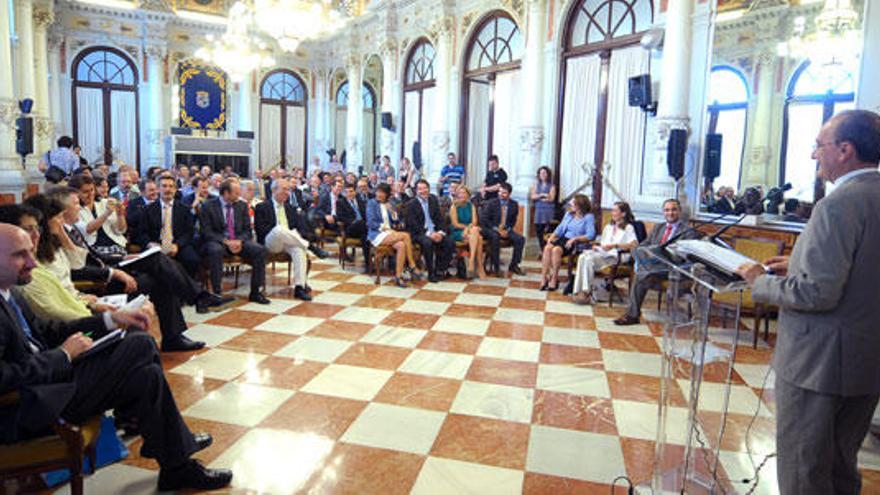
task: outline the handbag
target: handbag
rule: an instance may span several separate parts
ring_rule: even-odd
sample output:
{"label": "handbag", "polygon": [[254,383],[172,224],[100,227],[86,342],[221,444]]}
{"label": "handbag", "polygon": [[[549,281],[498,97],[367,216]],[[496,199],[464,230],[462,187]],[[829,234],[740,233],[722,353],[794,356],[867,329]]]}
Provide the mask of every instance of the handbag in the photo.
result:
{"label": "handbag", "polygon": [[51,163],[51,153],[47,151],[46,155],[46,159],[48,167],[45,173],[45,177],[48,182],[54,183],[58,183],[65,179],[66,175],[65,171],[59,167],[56,166]]}

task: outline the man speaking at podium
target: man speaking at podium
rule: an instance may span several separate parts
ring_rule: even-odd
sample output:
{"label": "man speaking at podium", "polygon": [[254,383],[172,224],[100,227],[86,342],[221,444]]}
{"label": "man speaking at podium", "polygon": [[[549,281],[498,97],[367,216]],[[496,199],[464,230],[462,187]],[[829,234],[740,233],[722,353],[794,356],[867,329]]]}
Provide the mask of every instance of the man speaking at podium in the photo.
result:
{"label": "man speaking at podium", "polygon": [[841,112],[824,125],[816,140],[812,157],[818,161],[818,177],[835,184],[834,190],[817,204],[790,257],[775,257],[763,263],[776,274],[767,274],[761,265],[745,265],[737,271],[752,287],[753,300],[780,306],[780,312],[776,347],[772,364],[776,374],[777,466],[779,488],[782,495],[859,494],[862,482],[857,467],[857,453],[868,430],[880,393],[880,188],[880,115],[862,109]]}

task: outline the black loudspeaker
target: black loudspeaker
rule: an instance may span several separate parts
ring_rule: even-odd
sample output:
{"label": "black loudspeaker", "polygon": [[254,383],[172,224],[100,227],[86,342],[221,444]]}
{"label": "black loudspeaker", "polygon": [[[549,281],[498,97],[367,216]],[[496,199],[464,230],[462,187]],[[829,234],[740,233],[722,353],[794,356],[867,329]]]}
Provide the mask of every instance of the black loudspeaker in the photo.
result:
{"label": "black loudspeaker", "polygon": [[381,112],[381,124],[383,129],[393,130],[392,117],[391,112]]}
{"label": "black loudspeaker", "polygon": [[646,74],[641,75],[629,78],[628,83],[628,95],[629,105],[635,107],[646,107],[652,104],[653,102],[652,98],[651,81],[650,75]]}
{"label": "black loudspeaker", "polygon": [[684,129],[672,129],[670,132],[667,149],[667,165],[669,175],[677,180],[683,177],[684,173],[684,164],[688,141],[688,132]]}
{"label": "black loudspeaker", "polygon": [[419,141],[414,141],[412,147],[412,161],[415,166],[420,169],[422,165],[421,145]]}
{"label": "black loudspeaker", "polygon": [[706,135],[705,153],[704,164],[703,177],[710,180],[717,178],[720,174],[722,143],[722,135],[717,133],[711,133]]}
{"label": "black loudspeaker", "polygon": [[24,156],[33,153],[33,119],[30,117],[20,117],[16,119],[16,151],[19,155]]}
{"label": "black loudspeaker", "polygon": [[171,127],[170,132],[173,135],[192,135],[192,129],[190,128],[178,127]]}
{"label": "black loudspeaker", "polygon": [[237,131],[237,138],[242,139],[254,139],[255,135],[254,131]]}

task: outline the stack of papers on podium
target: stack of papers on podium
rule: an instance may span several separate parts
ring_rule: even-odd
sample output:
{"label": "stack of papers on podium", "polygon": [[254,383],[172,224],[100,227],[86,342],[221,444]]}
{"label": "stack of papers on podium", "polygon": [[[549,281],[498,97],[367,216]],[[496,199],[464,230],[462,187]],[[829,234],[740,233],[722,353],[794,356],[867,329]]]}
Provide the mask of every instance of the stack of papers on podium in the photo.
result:
{"label": "stack of papers on podium", "polygon": [[703,262],[730,275],[735,275],[736,270],[744,264],[758,264],[759,262],[754,260],[735,251],[704,240],[680,240],[669,246],[675,254]]}

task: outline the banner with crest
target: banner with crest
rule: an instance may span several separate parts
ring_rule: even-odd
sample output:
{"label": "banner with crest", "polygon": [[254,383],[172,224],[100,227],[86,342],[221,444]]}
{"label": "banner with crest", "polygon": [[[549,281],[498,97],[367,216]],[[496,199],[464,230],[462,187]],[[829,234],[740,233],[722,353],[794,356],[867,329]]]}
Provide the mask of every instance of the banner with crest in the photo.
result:
{"label": "banner with crest", "polygon": [[214,130],[226,130],[226,96],[227,76],[225,72],[218,68],[199,61],[185,61],[180,63],[177,73],[179,88],[179,126],[188,128]]}

